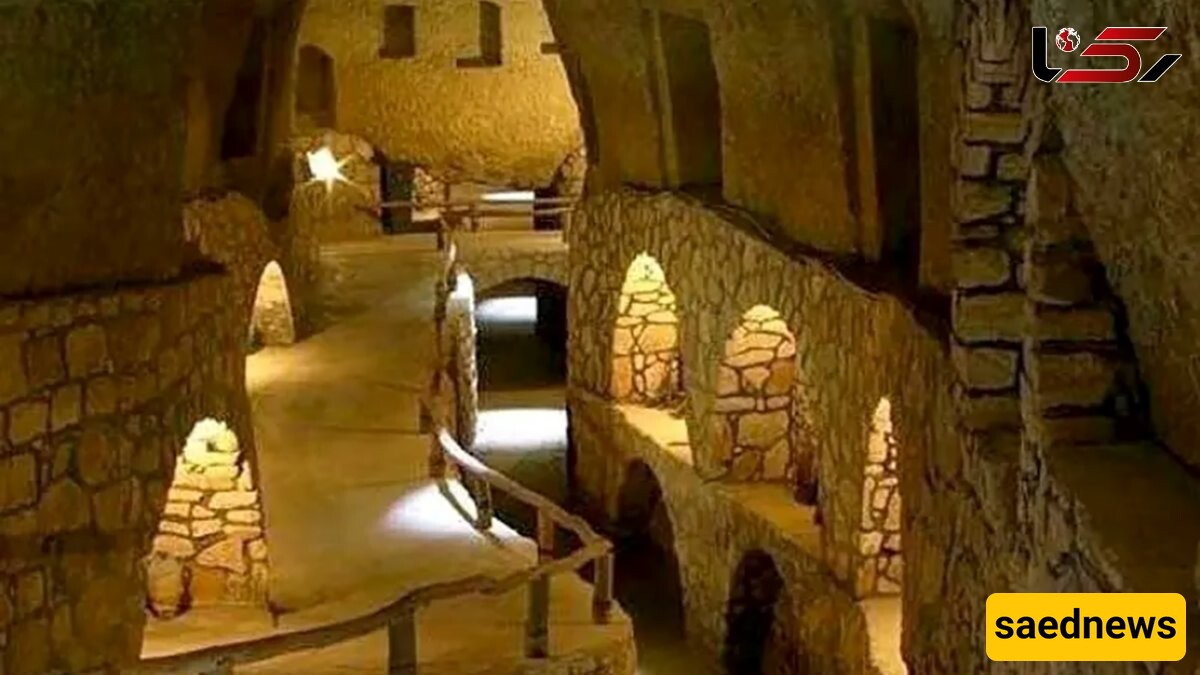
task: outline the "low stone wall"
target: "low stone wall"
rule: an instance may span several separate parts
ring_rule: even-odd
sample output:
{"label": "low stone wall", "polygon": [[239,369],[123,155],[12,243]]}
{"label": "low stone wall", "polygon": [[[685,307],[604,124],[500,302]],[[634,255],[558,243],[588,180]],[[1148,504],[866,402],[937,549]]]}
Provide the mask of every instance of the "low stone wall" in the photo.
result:
{"label": "low stone wall", "polygon": [[[576,393],[569,400],[575,449],[575,477],[590,516],[609,523],[619,520],[619,498],[630,466],[637,461],[648,465],[661,487],[673,542],[660,542],[676,551],[682,585],[688,642],[710,659],[719,659],[726,641],[728,611],[739,566],[749,553],[764,552],[774,563],[784,584],[774,617],[779,675],[818,673],[863,675],[877,673],[870,660],[866,622],[851,596],[830,576],[822,558],[819,527],[811,523],[813,508],[786,520],[809,520],[798,532],[782,529],[774,518],[722,488],[702,480],[690,464],[679,459],[627,419],[620,409],[592,395]],[[778,487],[764,485],[757,489],[780,491]]]}
{"label": "low stone wall", "polygon": [[239,431],[248,429],[249,413],[240,350],[244,338],[228,298],[235,293],[228,275],[200,273],[165,284],[0,303],[0,450],[0,533],[5,547],[0,569],[0,643],[3,647],[3,672],[9,675],[95,672],[137,659],[145,617],[142,563],[164,508],[176,456],[194,422],[208,416],[221,417]]}
{"label": "low stone wall", "polygon": [[[790,477],[804,501],[812,497],[814,476],[830,565],[838,577],[849,583],[859,565],[864,483],[868,462],[868,442],[874,413],[882,399],[889,400],[895,416],[901,478],[920,491],[920,473],[904,466],[919,467],[932,448],[957,446],[951,373],[944,345],[895,297],[872,294],[842,279],[837,272],[811,259],[794,259],[754,234],[751,223],[717,213],[681,196],[619,193],[591,199],[577,212],[570,234],[570,389],[598,393],[609,392],[615,362],[613,338],[627,268],[640,255],[649,255],[660,264],[678,305],[683,383],[688,399],[686,418],[697,471],[705,478],[757,479]],[[758,433],[750,427],[741,443],[729,423],[731,415],[763,417],[778,409],[785,419]],[[748,470],[733,472],[735,448],[750,448]],[[787,426],[787,452],[772,454],[778,425]],[[772,349],[743,349],[741,342],[758,340]],[[741,363],[761,351],[764,362]],[[768,324],[779,334],[762,332]]]}
{"label": "low stone wall", "polygon": [[565,286],[567,282],[567,249],[557,232],[495,232],[456,235],[455,240],[458,247],[458,269],[470,274],[477,293],[482,293],[508,281],[524,279],[535,279],[554,282]]}

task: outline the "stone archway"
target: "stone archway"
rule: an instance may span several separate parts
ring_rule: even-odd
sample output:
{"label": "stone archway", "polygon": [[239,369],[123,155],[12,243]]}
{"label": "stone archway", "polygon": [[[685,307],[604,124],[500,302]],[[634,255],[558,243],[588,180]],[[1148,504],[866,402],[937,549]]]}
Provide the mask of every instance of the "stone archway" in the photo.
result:
{"label": "stone archway", "polygon": [[893,423],[891,401],[885,397],[880,399],[870,419],[864,470],[860,531],[858,537],[860,560],[856,581],[856,590],[860,597],[898,594],[901,590],[903,578],[902,540],[901,531],[901,497],[899,475],[899,449]]}
{"label": "stone archway", "polygon": [[291,303],[286,279],[282,269],[277,261],[271,261],[264,268],[258,284],[251,317],[249,341],[252,346],[272,346],[292,344],[297,339]]}
{"label": "stone archway", "polygon": [[629,266],[621,292],[613,333],[610,393],[616,401],[650,405],[671,405],[682,396],[679,327],[676,298],[658,261],[645,252],[637,256]]}
{"label": "stone archway", "polygon": [[649,465],[641,460],[634,460],[626,466],[618,497],[614,539],[616,550],[615,592],[619,602],[631,614],[637,631],[653,631],[658,638],[667,637],[682,640],[684,636],[684,614],[682,576],[676,550],[675,530],[659,479]]}
{"label": "stone archway", "polygon": [[225,423],[206,417],[195,424],[176,463],[174,475],[150,554],[146,560],[148,609],[158,618],[169,618],[186,611],[194,605],[266,603],[269,570],[261,500],[251,468],[235,434]]}
{"label": "stone archway", "polygon": [[797,464],[794,451],[796,344],[794,336],[778,311],[765,305],[757,305],[746,312],[726,343],[718,373],[714,426],[714,449],[727,477],[736,481],[775,481],[796,480]]}

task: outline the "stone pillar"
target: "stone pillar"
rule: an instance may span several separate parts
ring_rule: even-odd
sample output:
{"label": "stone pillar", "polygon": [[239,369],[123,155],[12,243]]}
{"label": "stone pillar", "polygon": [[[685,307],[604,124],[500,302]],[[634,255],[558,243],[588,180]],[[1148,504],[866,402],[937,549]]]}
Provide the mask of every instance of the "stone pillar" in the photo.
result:
{"label": "stone pillar", "polygon": [[1023,151],[1028,131],[1021,105],[1029,74],[1023,51],[1013,49],[1018,22],[1003,13],[994,14],[976,6],[966,52],[962,111],[956,162],[957,176],[952,264],[955,279],[952,353],[960,385],[959,399],[962,423],[971,431],[1018,430],[1021,420],[1017,377],[1025,328],[1024,295],[1018,271],[1023,253],[1025,191],[1028,171]]}

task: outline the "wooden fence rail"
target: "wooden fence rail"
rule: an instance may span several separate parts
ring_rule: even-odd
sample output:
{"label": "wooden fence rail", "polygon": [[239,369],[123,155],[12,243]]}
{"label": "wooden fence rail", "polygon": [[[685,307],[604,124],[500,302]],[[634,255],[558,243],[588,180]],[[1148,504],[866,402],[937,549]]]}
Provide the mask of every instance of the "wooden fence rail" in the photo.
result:
{"label": "wooden fence rail", "polygon": [[[416,675],[418,669],[416,628],[417,610],[434,602],[470,595],[501,595],[526,586],[530,603],[526,632],[525,655],[531,658],[548,657],[549,602],[551,577],[575,572],[594,562],[593,619],[600,624],[609,622],[612,605],[612,547],[609,541],[595,533],[585,521],[486,465],[465,451],[444,428],[435,434],[435,446],[444,459],[468,476],[486,486],[488,518],[477,517],[472,525],[483,530],[491,527],[491,489],[497,489],[538,511],[538,565],[503,576],[475,575],[448,582],[431,584],[412,590],[385,607],[364,615],[317,627],[225,644],[172,655],[144,659],[127,672],[142,675],[221,675],[232,672],[234,666],[259,662],[297,652],[333,646],[386,628],[388,636],[387,674],[392,675]],[[572,532],[582,544],[571,555],[555,559],[553,543],[558,527]]]}

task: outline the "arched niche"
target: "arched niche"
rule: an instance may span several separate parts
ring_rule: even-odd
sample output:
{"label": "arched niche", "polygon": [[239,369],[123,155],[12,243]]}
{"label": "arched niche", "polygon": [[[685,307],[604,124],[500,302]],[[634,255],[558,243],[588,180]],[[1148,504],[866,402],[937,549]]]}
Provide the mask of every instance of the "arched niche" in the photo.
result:
{"label": "arched niche", "polygon": [[903,570],[901,523],[901,497],[899,475],[899,450],[894,428],[891,401],[884,396],[877,404],[870,418],[862,487],[862,505],[859,538],[860,562],[856,582],[856,589],[860,597],[898,594],[902,588]]}
{"label": "arched niche", "polygon": [[796,340],[779,312],[765,305],[758,305],[747,311],[726,342],[718,370],[713,441],[719,464],[724,467],[726,477],[738,481],[791,481],[796,479],[798,469],[794,450],[796,417]]}
{"label": "arched niche", "polygon": [[254,302],[250,330],[250,342],[252,346],[271,346],[293,344],[297,338],[287,282],[279,262],[271,261],[265,267],[259,281]]}
{"label": "arched niche", "polygon": [[194,425],[177,460],[170,488],[150,554],[146,560],[147,608],[156,617],[166,619],[185,612],[195,605],[266,603],[269,570],[261,500],[250,465],[235,433],[224,422],[206,417]]}
{"label": "arched niche", "polygon": [[676,297],[667,282],[665,273],[658,261],[648,254],[642,253],[636,257],[628,268],[619,299],[613,334],[610,392],[615,401],[654,406],[676,404],[682,395],[679,327]]}

